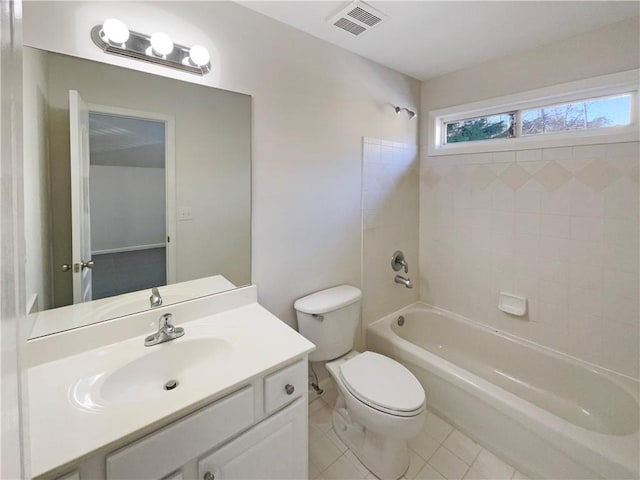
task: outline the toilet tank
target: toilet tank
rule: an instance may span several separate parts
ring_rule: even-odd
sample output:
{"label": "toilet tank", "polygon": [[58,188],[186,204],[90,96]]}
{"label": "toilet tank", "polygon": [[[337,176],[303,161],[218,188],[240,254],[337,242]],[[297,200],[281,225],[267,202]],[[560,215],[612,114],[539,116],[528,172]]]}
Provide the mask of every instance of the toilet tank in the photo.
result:
{"label": "toilet tank", "polygon": [[331,360],[347,353],[353,349],[356,331],[360,321],[360,301],[363,293],[357,288],[346,284],[317,292],[297,300],[293,306],[296,310],[299,332],[316,345],[316,350],[309,355],[309,360],[315,362]]}

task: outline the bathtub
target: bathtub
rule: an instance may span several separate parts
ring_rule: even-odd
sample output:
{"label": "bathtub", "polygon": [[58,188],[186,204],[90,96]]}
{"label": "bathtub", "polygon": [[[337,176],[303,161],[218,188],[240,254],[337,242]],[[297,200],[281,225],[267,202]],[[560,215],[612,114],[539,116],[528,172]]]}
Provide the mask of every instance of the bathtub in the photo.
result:
{"label": "bathtub", "polygon": [[[516,468],[533,478],[566,479],[619,478],[639,478],[639,414],[638,393],[639,383],[635,380],[580,361],[568,356],[484,326],[452,313],[419,302],[377,321],[367,328],[367,349],[395,358],[413,372],[425,388],[428,408],[445,418],[469,436],[507,460]],[[401,327],[397,319],[401,314],[405,319]]]}

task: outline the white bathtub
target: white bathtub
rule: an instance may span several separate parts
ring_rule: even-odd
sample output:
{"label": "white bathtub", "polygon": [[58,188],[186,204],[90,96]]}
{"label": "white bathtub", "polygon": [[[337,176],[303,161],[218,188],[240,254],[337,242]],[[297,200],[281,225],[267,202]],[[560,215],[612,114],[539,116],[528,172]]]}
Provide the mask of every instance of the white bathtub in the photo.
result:
{"label": "white bathtub", "polygon": [[[370,325],[367,330],[367,348],[397,359],[414,373],[426,390],[428,408],[446,418],[471,437],[502,456],[521,471],[533,478],[565,479],[618,478],[639,478],[639,424],[638,381],[594,366],[470,321],[457,315],[420,303],[416,303]],[[400,314],[405,318],[404,325],[399,327],[397,320]]]}

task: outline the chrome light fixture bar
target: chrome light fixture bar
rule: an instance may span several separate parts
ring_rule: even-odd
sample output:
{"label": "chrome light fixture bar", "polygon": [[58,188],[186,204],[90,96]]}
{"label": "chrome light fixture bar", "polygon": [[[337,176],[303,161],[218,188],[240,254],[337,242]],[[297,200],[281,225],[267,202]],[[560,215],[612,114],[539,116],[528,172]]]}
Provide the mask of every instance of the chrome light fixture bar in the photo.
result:
{"label": "chrome light fixture bar", "polygon": [[[123,23],[115,19],[108,19],[104,24],[93,27],[91,31],[91,38],[98,47],[106,53],[122,56],[156,64],[162,65],[202,76],[211,71],[211,65],[208,52],[204,47],[197,45],[190,48],[178,44],[174,44],[167,35],[159,32],[150,36],[137,32],[129,31]],[[105,31],[110,32],[109,36]]]}

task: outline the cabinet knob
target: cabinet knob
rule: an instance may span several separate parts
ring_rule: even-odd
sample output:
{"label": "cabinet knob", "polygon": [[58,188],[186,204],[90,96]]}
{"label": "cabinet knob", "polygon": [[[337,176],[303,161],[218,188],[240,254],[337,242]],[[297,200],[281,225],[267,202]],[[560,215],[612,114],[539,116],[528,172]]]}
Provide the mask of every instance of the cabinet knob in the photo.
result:
{"label": "cabinet knob", "polygon": [[203,480],[215,480],[215,478],[214,474],[208,471],[208,472],[205,473],[203,477]]}
{"label": "cabinet knob", "polygon": [[289,384],[288,383],[285,387],[285,391],[287,395],[291,395],[294,393],[295,389],[293,385]]}

